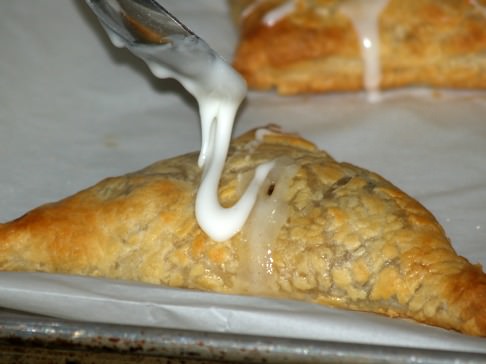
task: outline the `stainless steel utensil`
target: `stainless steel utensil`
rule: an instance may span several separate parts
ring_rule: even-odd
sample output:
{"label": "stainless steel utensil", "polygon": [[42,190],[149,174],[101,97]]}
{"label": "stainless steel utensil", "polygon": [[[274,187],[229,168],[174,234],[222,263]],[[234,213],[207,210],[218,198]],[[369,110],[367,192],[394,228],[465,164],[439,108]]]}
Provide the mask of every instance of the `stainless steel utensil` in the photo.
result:
{"label": "stainless steel utensil", "polygon": [[[155,76],[161,78],[176,78],[198,101],[200,107],[202,135],[201,151],[198,164],[203,167],[207,158],[206,157],[212,143],[214,130],[213,126],[224,104],[235,108],[234,113],[245,96],[246,92],[246,84],[242,77],[235,71],[204,41],[154,0],[85,0],[95,14],[114,44],[119,47],[126,47],[134,54],[145,61]],[[225,121],[230,123],[224,130],[229,129],[230,135],[234,116]]]}
{"label": "stainless steel utensil", "polygon": [[[94,13],[111,39],[115,46],[125,47],[137,56],[145,61],[155,75],[160,78],[172,77],[171,72],[192,80],[200,85],[206,85],[207,90],[199,90],[199,92],[211,92],[214,88],[208,77],[209,70],[216,58],[221,58],[208,44],[177,19],[168,11],[154,0],[85,0],[88,5]],[[194,90],[190,86],[182,80],[181,84],[193,94]],[[169,73],[162,68],[169,69]]]}

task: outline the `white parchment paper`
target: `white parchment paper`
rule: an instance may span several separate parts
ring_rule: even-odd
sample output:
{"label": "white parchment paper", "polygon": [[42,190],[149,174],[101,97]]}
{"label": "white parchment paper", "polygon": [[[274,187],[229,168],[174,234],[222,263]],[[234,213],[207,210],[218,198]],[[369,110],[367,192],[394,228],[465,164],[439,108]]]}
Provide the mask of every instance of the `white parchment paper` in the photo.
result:
{"label": "white parchment paper", "polygon": [[[115,49],[82,1],[37,0],[18,0],[0,2],[0,221],[7,221],[40,204],[62,198],[107,177],[139,169],[155,161],[199,148],[200,138],[198,114],[194,100],[175,81],[154,79],[144,65],[125,50]],[[486,93],[452,92],[431,93],[425,90],[390,93],[382,103],[371,104],[360,94],[336,94],[320,96],[279,97],[272,94],[251,92],[240,113],[235,134],[273,122],[310,139],[335,157],[378,172],[426,205],[442,223],[458,252],[474,262],[486,263]],[[295,302],[210,294],[120,282],[41,274],[0,273],[0,306],[66,318],[94,321],[266,335],[481,352],[486,352],[486,341],[402,320],[394,320],[375,315],[349,312]],[[163,4],[225,56],[230,59],[236,39],[222,0],[179,1],[165,0]]]}

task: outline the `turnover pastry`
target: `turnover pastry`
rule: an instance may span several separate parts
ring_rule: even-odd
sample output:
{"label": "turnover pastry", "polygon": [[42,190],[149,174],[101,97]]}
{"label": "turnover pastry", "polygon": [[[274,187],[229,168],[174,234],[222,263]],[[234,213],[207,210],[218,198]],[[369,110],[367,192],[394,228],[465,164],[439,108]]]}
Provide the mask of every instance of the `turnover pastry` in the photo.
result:
{"label": "turnover pastry", "polygon": [[354,310],[373,312],[394,317],[403,317],[473,335],[486,336],[486,276],[479,265],[474,265],[456,254],[439,223],[421,204],[378,175],[347,163],[340,163],[301,137],[264,129],[249,132],[233,141],[220,186],[220,199],[223,206],[230,206],[236,201],[251,179],[256,166],[272,159],[276,163],[262,187],[256,204],[244,228],[232,238],[220,243],[213,241],[198,227],[194,215],[194,200],[201,176],[196,153],[161,161],[134,173],[108,179],[62,200],[36,208],[18,219],[0,225],[0,271],[39,271],[113,278],[225,293],[258,295],[289,298]]}
{"label": "turnover pastry", "polygon": [[234,66],[246,79],[250,87],[256,89],[275,89],[282,94],[293,94],[305,92],[343,91],[366,89],[372,92],[379,88],[384,89],[413,85],[447,88],[486,88],[486,1],[479,0],[285,0],[228,0],[240,31],[240,40],[235,55]]}

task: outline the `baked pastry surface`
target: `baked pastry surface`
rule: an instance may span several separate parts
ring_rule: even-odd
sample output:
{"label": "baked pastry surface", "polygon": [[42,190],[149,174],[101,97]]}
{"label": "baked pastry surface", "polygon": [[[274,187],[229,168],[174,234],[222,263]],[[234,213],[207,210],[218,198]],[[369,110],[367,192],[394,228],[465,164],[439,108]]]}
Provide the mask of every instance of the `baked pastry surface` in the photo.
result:
{"label": "baked pastry surface", "polygon": [[[341,10],[343,3],[356,0],[228,0],[240,32],[240,40],[234,57],[234,66],[246,79],[250,88],[263,90],[275,88],[280,94],[292,94],[310,92],[345,91],[363,89],[364,68],[363,55],[360,46],[361,38],[353,21]],[[385,89],[412,85],[445,88],[486,88],[486,3],[482,0],[389,0],[377,20],[379,35],[380,88]],[[264,17],[293,2],[293,11],[282,12],[269,23]]]}
{"label": "baked pastry surface", "polygon": [[216,243],[200,230],[194,218],[194,201],[200,178],[196,152],[158,162],[137,172],[104,180],[63,200],[42,206],[13,221],[0,225],[0,271],[36,271],[74,274],[139,281],[200,290],[287,298],[411,319],[473,335],[486,336],[486,276],[480,267],[457,255],[436,219],[419,203],[376,174],[346,163],[339,163],[309,142],[295,135],[283,134],[275,131],[262,133],[252,131],[233,141],[221,182],[220,199],[224,206],[231,206],[242,193],[256,166],[265,161],[276,160],[276,166],[263,186],[253,212],[243,230],[228,241]]}

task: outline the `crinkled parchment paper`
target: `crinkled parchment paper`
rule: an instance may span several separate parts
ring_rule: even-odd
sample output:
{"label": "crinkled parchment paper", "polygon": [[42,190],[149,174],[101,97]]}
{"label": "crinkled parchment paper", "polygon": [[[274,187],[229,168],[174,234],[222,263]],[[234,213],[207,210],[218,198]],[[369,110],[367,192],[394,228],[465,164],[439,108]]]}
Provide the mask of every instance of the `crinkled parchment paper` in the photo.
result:
{"label": "crinkled parchment paper", "polygon": [[[40,204],[59,199],[95,183],[102,178],[139,169],[157,160],[198,149],[200,141],[198,113],[194,100],[175,81],[154,79],[141,62],[127,52],[113,47],[82,1],[23,0],[1,2],[0,10],[0,221],[7,221]],[[250,93],[238,119],[236,134],[269,123],[277,123],[310,139],[335,157],[378,172],[427,206],[442,223],[458,252],[474,262],[486,263],[486,93],[452,92],[431,93],[425,89],[388,94],[383,102],[370,104],[362,94],[285,97],[262,93]],[[0,305],[63,318],[214,331],[456,350],[486,353],[486,341],[402,320],[390,319],[371,314],[355,313],[296,302],[220,295],[102,280],[41,274],[0,273]],[[222,0],[187,1],[165,0],[163,4],[204,38],[224,56],[230,59],[236,38]]]}

